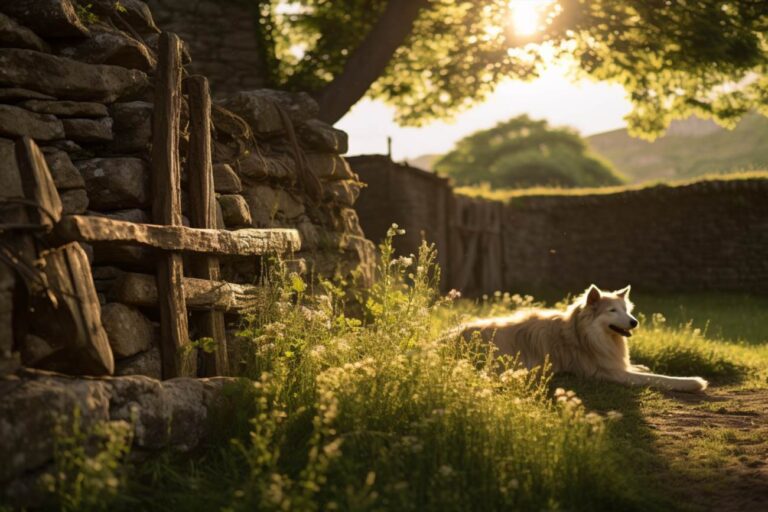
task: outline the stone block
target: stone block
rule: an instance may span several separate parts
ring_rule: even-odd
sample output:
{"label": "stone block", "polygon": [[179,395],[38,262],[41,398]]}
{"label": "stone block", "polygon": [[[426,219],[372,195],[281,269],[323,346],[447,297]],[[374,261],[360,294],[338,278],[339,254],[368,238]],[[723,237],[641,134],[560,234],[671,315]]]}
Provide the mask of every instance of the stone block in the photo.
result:
{"label": "stone block", "polygon": [[81,188],[82,189],[73,189],[62,191],[60,193],[60,197],[62,204],[62,213],[66,215],[75,214],[81,214],[85,213],[89,205],[89,199],[86,190]]}
{"label": "stone block", "polygon": [[249,207],[242,195],[230,194],[228,195],[219,195],[217,199],[221,207],[222,217],[224,223],[226,227],[236,227],[251,226],[252,219]]}
{"label": "stone block", "polygon": [[101,103],[68,101],[49,101],[37,99],[30,99],[20,104],[21,107],[31,111],[43,114],[51,114],[60,117],[91,118],[107,117],[109,114],[107,107]]}
{"label": "stone block", "polygon": [[104,328],[107,333],[112,350],[116,358],[122,358],[132,356],[149,349],[154,339],[154,329],[152,323],[138,309],[119,303],[109,303],[102,307],[101,317]]}
{"label": "stone block", "polygon": [[13,0],[0,2],[0,11],[16,20],[33,31],[39,36],[52,39],[63,38],[75,38],[87,36],[90,32],[81,21],[76,11],[75,6],[70,0]]}
{"label": "stone block", "polygon": [[114,139],[109,147],[113,152],[124,153],[147,151],[151,143],[152,131],[152,118],[153,104],[145,101],[133,101],[135,102],[116,103],[110,106],[110,111],[114,121],[113,126]]}
{"label": "stone block", "polygon": [[58,190],[80,189],[85,187],[85,183],[82,176],[72,162],[68,153],[58,149],[50,147],[43,147],[42,150],[47,164],[52,176]]}
{"label": "stone block", "polygon": [[305,207],[303,203],[292,194],[284,190],[276,189],[266,185],[255,185],[246,187],[243,193],[246,201],[249,205],[254,224],[263,227],[270,227],[271,221],[278,217],[285,219],[295,219],[305,214]]}
{"label": "stone block", "polygon": [[91,37],[81,42],[60,47],[58,51],[61,55],[75,60],[92,64],[105,64],[152,73],[158,63],[153,54],[147,46],[124,32],[102,25],[93,27]]}
{"label": "stone block", "polygon": [[54,437],[52,433],[57,422],[64,418],[70,418],[76,408],[80,410],[83,429],[97,421],[106,421],[109,417],[109,396],[108,387],[103,381],[52,377],[33,379],[10,378],[0,382],[0,451],[4,455],[4,460],[0,467],[0,481],[4,481],[45,464],[53,458]]}
{"label": "stone block", "polygon": [[298,135],[300,143],[309,150],[320,152],[327,152],[339,154],[345,154],[348,150],[348,137],[346,132],[339,130],[324,122],[316,119],[310,119],[298,129]]}
{"label": "stone block", "polygon": [[80,142],[108,142],[113,140],[113,122],[112,118],[107,117],[98,119],[68,119],[66,118],[61,120],[67,138]]}
{"label": "stone block", "polygon": [[262,180],[267,179],[279,181],[295,181],[297,174],[295,162],[291,156],[287,155],[264,156],[258,152],[254,151],[249,154],[238,162],[240,175],[246,178],[250,178],[256,180]]}
{"label": "stone block", "polygon": [[244,118],[257,134],[267,136],[283,133],[284,127],[278,109],[281,108],[286,111],[291,122],[297,126],[319,115],[319,108],[315,100],[305,93],[295,93],[265,89],[257,89],[248,91],[241,91],[230,96],[221,102],[222,105]]}
{"label": "stone block", "polygon": [[34,32],[18,23],[13,19],[1,13],[0,14],[0,46],[11,47],[34,50],[44,52],[50,51],[49,46],[39,37]]}
{"label": "stone block", "polygon": [[359,196],[362,185],[360,182],[348,181],[335,181],[324,185],[324,200],[348,207],[352,207]]}
{"label": "stone block", "polygon": [[[160,30],[155,23],[152,13],[148,5],[144,2],[140,0],[120,0],[121,9],[119,14],[127,23],[141,35],[145,37],[151,35],[160,33]],[[108,16],[115,11],[115,0],[94,0],[92,5],[95,13],[101,15]]]}
{"label": "stone block", "polygon": [[162,378],[162,364],[160,350],[156,345],[149,349],[134,356],[116,361],[115,370],[115,375],[121,376],[128,375],[141,375],[158,380]]}
{"label": "stone block", "polygon": [[352,171],[349,165],[345,159],[338,155],[330,153],[307,153],[306,158],[310,170],[319,178],[326,181],[347,180],[358,178]]}
{"label": "stone block", "polygon": [[214,188],[217,193],[228,194],[238,193],[242,191],[242,182],[237,174],[229,164],[215,164],[213,168],[214,184]]}
{"label": "stone block", "polygon": [[114,66],[89,64],[30,50],[0,48],[0,83],[8,86],[33,90],[62,99],[111,102],[125,98],[137,97],[148,90],[149,80],[146,74],[141,71]]}
{"label": "stone block", "polygon": [[149,171],[146,163],[140,158],[99,158],[75,162],[84,178],[90,201],[90,208],[98,210],[115,210],[148,206],[150,197],[149,192]]}
{"label": "stone block", "polygon": [[[64,129],[61,121],[55,117],[50,115],[33,113],[25,109],[9,105],[0,105],[0,135],[15,137],[26,135],[38,140],[46,141],[64,138]],[[0,70],[0,75],[2,75],[2,70]]]}
{"label": "stone block", "polygon": [[31,99],[48,100],[55,100],[54,96],[51,96],[27,89],[12,87],[0,88],[0,101],[5,102],[12,102]]}

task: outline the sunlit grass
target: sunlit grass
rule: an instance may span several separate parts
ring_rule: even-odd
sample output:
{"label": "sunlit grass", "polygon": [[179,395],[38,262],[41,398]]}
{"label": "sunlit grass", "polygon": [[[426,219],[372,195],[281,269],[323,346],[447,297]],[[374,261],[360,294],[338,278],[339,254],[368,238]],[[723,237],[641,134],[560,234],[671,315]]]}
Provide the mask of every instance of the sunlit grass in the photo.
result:
{"label": "sunlit grass", "polygon": [[[658,478],[660,464],[642,415],[668,406],[668,398],[656,391],[566,376],[549,377],[517,367],[514,361],[490,357],[490,347],[478,339],[460,343],[440,335],[469,317],[496,315],[536,303],[534,298],[498,293],[479,303],[438,297],[433,251],[425,247],[417,260],[394,257],[390,238],[382,245],[377,284],[360,298],[357,317],[347,316],[345,288],[323,282],[311,297],[303,280],[295,274],[276,272],[244,326],[232,356],[241,380],[230,386],[211,417],[208,444],[192,455],[167,454],[124,468],[128,478],[119,495],[110,494],[96,508],[118,510],[557,510],[674,510],[678,507]],[[766,345],[751,346],[718,338],[692,324],[679,325],[650,314],[662,304],[635,298],[641,310],[647,313],[642,327],[630,342],[634,359],[658,371],[679,375],[701,375],[717,385],[765,387]],[[713,433],[695,447],[702,461],[718,465],[730,455],[727,433]],[[714,329],[718,318],[704,319],[697,304],[693,299],[679,320],[686,323],[689,315]]]}

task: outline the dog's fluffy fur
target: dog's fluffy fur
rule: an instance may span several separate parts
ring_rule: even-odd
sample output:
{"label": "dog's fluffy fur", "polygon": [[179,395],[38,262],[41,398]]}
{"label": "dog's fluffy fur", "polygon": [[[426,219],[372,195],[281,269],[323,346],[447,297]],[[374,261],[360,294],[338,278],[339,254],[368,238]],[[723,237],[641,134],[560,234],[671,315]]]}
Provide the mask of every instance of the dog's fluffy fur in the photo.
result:
{"label": "dog's fluffy fur", "polygon": [[593,285],[565,311],[537,309],[520,310],[509,316],[478,320],[462,326],[461,330],[463,337],[469,337],[474,332],[478,332],[487,341],[492,342],[499,348],[499,353],[519,357],[519,361],[529,369],[542,365],[548,360],[554,372],[567,372],[579,376],[597,378],[629,385],[646,385],[674,391],[700,392],[707,388],[708,382],[698,377],[675,377],[653,374],[645,366],[631,365],[626,338],[631,336],[631,330],[639,324],[631,314],[633,305],[629,300],[630,286],[614,292],[604,292]]}

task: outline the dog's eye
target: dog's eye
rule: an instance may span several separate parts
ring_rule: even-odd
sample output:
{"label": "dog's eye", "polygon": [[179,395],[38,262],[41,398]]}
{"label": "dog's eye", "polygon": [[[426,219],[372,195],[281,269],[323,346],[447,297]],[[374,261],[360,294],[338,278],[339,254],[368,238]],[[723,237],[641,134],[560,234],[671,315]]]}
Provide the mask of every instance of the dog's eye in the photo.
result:
{"label": "dog's eye", "polygon": [[615,308],[611,308],[610,307],[609,312],[615,312],[618,310]]}

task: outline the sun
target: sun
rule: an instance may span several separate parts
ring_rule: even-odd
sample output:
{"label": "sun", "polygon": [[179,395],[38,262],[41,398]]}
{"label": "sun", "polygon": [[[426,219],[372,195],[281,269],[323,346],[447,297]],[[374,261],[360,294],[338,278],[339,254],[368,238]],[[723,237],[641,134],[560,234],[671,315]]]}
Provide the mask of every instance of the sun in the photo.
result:
{"label": "sun", "polygon": [[512,27],[516,36],[521,37],[529,37],[534,35],[542,29],[542,16],[544,9],[554,0],[509,0],[509,6],[510,10]]}

